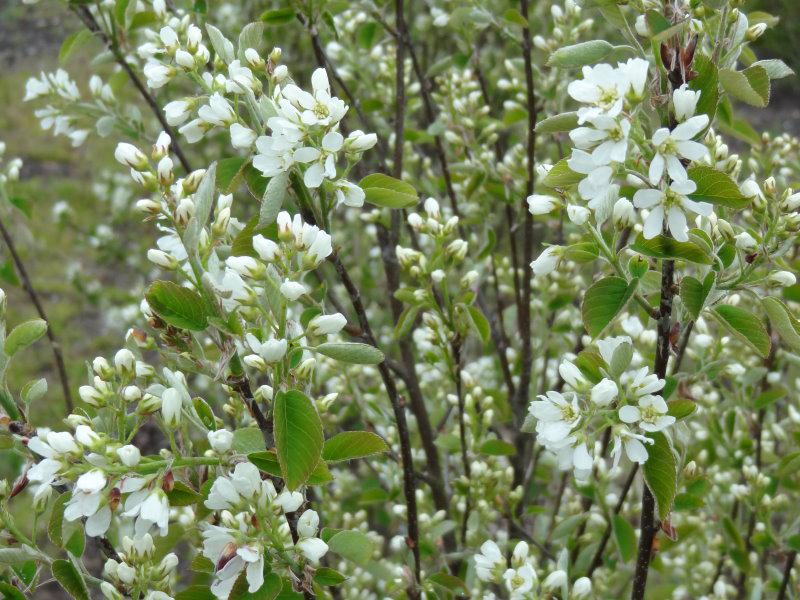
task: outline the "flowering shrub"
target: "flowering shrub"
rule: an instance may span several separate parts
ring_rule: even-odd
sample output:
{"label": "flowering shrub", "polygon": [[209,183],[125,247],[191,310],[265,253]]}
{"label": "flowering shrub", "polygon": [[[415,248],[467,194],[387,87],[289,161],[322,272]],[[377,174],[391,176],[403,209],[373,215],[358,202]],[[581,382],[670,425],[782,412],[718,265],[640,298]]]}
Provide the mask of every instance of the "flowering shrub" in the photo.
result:
{"label": "flowering shrub", "polygon": [[[95,135],[116,140],[115,160],[130,178],[105,177],[103,185],[153,227],[136,263],[152,276],[117,353],[91,361],[74,405],[56,338],[19,256],[15,264],[41,319],[6,324],[5,294],[0,307],[3,452],[21,464],[19,476],[0,487],[0,591],[6,598],[51,597],[50,576],[73,598],[175,600],[269,598],[796,598],[798,423],[797,230],[800,225],[797,139],[759,134],[736,112],[742,104],[763,108],[769,103],[771,80],[794,74],[780,59],[759,60],[751,45],[776,19],[731,0],[508,2],[305,2],[223,4],[154,0],[66,3],[87,29],[66,39],[61,56],[93,38],[98,57],[86,82],[62,69],[31,77],[24,92],[42,126],[80,146]],[[12,390],[5,378],[22,351],[48,334],[69,411],[51,428],[37,423],[37,407],[51,401],[47,377]],[[9,207],[21,162],[0,162],[0,196]]]}

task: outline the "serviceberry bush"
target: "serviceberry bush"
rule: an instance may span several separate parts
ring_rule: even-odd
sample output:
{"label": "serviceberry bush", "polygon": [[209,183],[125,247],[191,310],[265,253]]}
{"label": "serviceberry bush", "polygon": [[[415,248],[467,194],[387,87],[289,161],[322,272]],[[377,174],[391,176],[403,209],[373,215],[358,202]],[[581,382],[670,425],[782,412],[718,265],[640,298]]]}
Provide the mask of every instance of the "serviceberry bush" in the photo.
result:
{"label": "serviceberry bush", "polygon": [[[7,324],[5,294],[0,305],[1,446],[20,474],[0,485],[0,592],[8,599],[57,597],[55,582],[73,599],[181,600],[302,598],[723,599],[798,598],[800,421],[800,288],[797,284],[800,145],[792,136],[759,134],[743,115],[768,105],[772,80],[794,75],[779,59],[759,59],[751,45],[778,20],[740,0],[340,1],[71,0],[65,3],[84,27],[65,39],[61,58],[84,44],[97,58],[76,76],[63,69],[30,77],[23,95],[44,128],[78,146],[97,135],[114,140],[117,173],[98,173],[95,192],[115,197],[113,215],[135,213],[151,231],[128,259],[147,280],[134,311],[112,306],[122,333],[114,356],[87,357],[83,385],[67,381],[61,349],[7,227],[0,228],[39,320]],[[32,343],[54,355],[53,375],[13,390],[5,376]],[[38,427],[37,410],[54,400],[48,385],[59,381],[67,404],[62,422]],[[13,193],[21,162],[0,162],[0,195],[5,213],[18,208]]]}

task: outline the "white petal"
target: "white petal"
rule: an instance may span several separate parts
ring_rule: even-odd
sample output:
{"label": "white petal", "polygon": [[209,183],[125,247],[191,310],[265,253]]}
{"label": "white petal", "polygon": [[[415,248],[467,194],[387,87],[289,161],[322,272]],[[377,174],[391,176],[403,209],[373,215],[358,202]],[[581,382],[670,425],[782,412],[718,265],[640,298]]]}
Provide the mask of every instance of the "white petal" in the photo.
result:
{"label": "white petal", "polygon": [[686,216],[680,208],[674,206],[669,209],[668,216],[668,225],[670,231],[676,240],[683,242],[688,241],[688,230]]}
{"label": "white petal", "polygon": [[621,421],[627,423],[634,423],[640,420],[641,414],[637,406],[627,405],[620,408],[618,412]]}
{"label": "white petal", "polygon": [[644,224],[643,231],[644,239],[652,239],[662,233],[664,213],[662,206],[653,207]]}

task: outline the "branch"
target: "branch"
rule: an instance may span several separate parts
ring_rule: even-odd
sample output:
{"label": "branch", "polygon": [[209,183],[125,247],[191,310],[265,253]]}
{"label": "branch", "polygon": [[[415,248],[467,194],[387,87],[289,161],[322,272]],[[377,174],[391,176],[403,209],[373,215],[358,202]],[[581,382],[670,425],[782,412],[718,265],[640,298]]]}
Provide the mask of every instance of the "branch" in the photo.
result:
{"label": "branch", "polygon": [[41,319],[47,322],[46,334],[50,342],[61,384],[65,402],[68,413],[73,411],[74,405],[67,373],[60,345],[53,331],[52,324],[48,318],[42,303],[34,287],[24,264],[16,248],[12,238],[2,219],[0,219],[0,231],[21,279],[24,288]]}
{"label": "branch", "polygon": [[116,61],[126,73],[134,86],[151,109],[166,133],[170,135],[171,141],[171,147],[187,174],[193,170],[180,145],[177,135],[167,121],[160,107],[155,99],[133,70],[116,42],[104,31],[91,12],[88,7],[72,4],[69,6],[91,33],[95,35],[108,49],[113,55]]}

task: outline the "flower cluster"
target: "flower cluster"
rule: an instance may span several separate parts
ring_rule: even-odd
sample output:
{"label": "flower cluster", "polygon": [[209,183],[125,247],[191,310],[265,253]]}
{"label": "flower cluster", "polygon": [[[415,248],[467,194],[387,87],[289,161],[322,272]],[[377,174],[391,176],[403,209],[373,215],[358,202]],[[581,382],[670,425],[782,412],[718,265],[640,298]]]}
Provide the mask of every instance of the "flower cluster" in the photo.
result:
{"label": "flower cluster", "polygon": [[595,442],[604,429],[611,427],[613,468],[618,465],[623,451],[631,461],[642,464],[648,460],[646,445],[654,442],[646,434],[661,431],[675,423],[675,417],[668,414],[668,407],[662,396],[665,381],[648,372],[646,367],[634,370],[628,370],[633,354],[632,341],[627,335],[599,340],[596,344],[597,352],[583,354],[581,364],[589,361],[596,370],[579,367],[573,361],[563,360],[559,367],[559,373],[568,391],[548,391],[530,404],[529,413],[534,423],[538,440],[556,457],[559,468],[563,470],[574,469],[577,479],[586,479],[590,475],[595,459]]}

